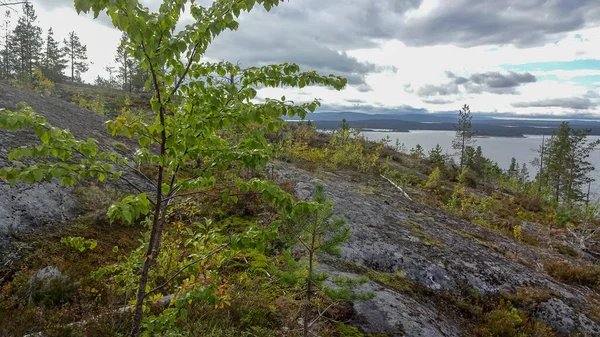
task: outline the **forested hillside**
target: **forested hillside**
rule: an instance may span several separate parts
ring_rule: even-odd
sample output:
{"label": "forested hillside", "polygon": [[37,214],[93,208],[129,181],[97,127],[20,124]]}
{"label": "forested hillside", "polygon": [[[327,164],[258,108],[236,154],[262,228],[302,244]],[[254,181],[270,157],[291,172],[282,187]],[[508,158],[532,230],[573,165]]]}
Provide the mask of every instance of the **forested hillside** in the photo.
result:
{"label": "forested hillside", "polygon": [[0,336],[307,336],[511,337],[600,336],[600,205],[587,193],[594,167],[587,159],[598,143],[587,139],[589,132],[564,122],[541,144],[533,173],[515,159],[507,171],[488,159],[476,142],[470,105],[462,105],[455,115],[453,154],[443,153],[439,145],[426,154],[421,146],[406,150],[387,141],[369,142],[344,120],[332,132],[322,132],[311,122],[285,123],[285,118],[309,119],[321,100],[295,102],[284,97],[258,99],[259,88],[320,88],[338,92],[348,85],[347,78],[305,70],[292,63],[245,67],[229,62],[202,62],[208,46],[225,31],[243,29],[242,13],[288,4],[278,0],[216,0],[208,8],[195,1],[164,1],[155,13],[131,0],[75,0],[75,9],[83,15],[107,15],[122,36],[108,79],[98,78],[94,85],[80,82],[87,68],[85,47],[74,32],[57,43],[50,31],[44,41],[32,4],[24,4],[15,27],[5,33],[0,97]]}

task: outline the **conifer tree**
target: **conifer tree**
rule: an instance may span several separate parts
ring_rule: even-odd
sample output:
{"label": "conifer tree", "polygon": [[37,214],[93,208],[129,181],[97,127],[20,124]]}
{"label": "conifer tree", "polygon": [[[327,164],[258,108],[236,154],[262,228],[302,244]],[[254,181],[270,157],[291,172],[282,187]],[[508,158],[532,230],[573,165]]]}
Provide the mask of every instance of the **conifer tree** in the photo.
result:
{"label": "conifer tree", "polygon": [[456,133],[455,137],[452,143],[453,149],[460,151],[460,167],[463,168],[465,164],[465,153],[466,149],[474,144],[473,135],[474,137],[475,133],[472,129],[472,125],[471,121],[472,117],[469,106],[465,104],[459,112],[459,119],[458,124],[454,126]]}
{"label": "conifer tree", "polygon": [[71,72],[70,78],[71,82],[81,81],[81,74],[87,72],[89,69],[89,65],[87,59],[87,47],[81,43],[79,38],[76,33],[73,31],[69,33],[68,38],[64,40],[64,51],[68,60]]}
{"label": "conifer tree", "polygon": [[28,79],[33,78],[34,68],[40,65],[43,43],[41,27],[35,25],[37,18],[33,5],[27,2],[23,6],[23,14],[19,18],[16,26],[12,34],[9,39],[10,57],[10,66],[19,78],[24,76]]}
{"label": "conifer tree", "polygon": [[42,60],[41,68],[44,76],[54,82],[60,82],[65,78],[63,73],[67,66],[65,57],[64,50],[60,48],[59,43],[54,37],[53,29],[51,27],[48,31],[44,53]]}
{"label": "conifer tree", "polygon": [[119,45],[116,52],[115,61],[118,66],[117,69],[117,78],[121,84],[121,88],[126,91],[131,92],[133,88],[132,77],[133,70],[134,66],[134,59],[129,55],[125,46],[128,41],[127,35],[123,34]]}
{"label": "conifer tree", "polygon": [[289,270],[279,273],[283,281],[291,284],[299,283],[304,285],[303,337],[308,337],[311,333],[311,326],[319,319],[311,316],[312,303],[316,290],[322,290],[331,300],[356,300],[372,298],[373,294],[369,293],[358,293],[353,291],[354,287],[367,281],[366,277],[358,278],[335,277],[331,281],[335,284],[337,289],[324,286],[323,282],[330,277],[325,273],[318,273],[316,269],[317,265],[317,255],[324,253],[334,256],[341,256],[341,245],[347,241],[351,236],[349,227],[342,218],[333,218],[333,203],[326,198],[323,185],[317,184],[313,201],[321,206],[317,211],[302,211],[287,215],[287,225],[285,230],[292,242],[299,242],[306,256],[298,263],[294,260],[289,252],[284,252],[284,258]]}
{"label": "conifer tree", "polygon": [[526,183],[529,179],[529,172],[526,163],[522,163],[521,167],[519,171],[519,180],[522,184]]}
{"label": "conifer tree", "polygon": [[588,161],[590,154],[599,143],[600,145],[600,140],[592,142],[587,142],[587,135],[591,130],[576,130],[571,128],[568,122],[563,122],[558,129],[546,143],[543,161],[545,165],[545,170],[544,174],[553,192],[553,199],[557,203],[561,200],[568,205],[583,200],[585,195],[581,188],[585,186],[593,179],[589,175],[594,169],[593,165]]}
{"label": "conifer tree", "polygon": [[428,157],[428,158],[431,163],[432,164],[437,167],[443,167],[445,163],[445,159],[443,153],[442,155],[443,150],[441,146],[437,143],[436,146],[430,150]]}
{"label": "conifer tree", "polygon": [[417,159],[423,159],[425,155],[424,156],[424,151],[422,146],[419,144],[418,144],[414,147],[416,148],[411,149],[410,152],[411,156],[412,156]]}
{"label": "conifer tree", "polygon": [[11,17],[11,13],[8,9],[5,13],[5,19],[3,23],[3,31],[4,29],[2,40],[3,49],[2,50],[2,66],[0,72],[0,78],[5,79],[10,78],[11,73],[10,60],[9,37]]}
{"label": "conifer tree", "polygon": [[519,169],[518,168],[518,163],[517,163],[515,158],[513,157],[512,156],[510,165],[507,171],[507,175],[509,179],[516,177]]}

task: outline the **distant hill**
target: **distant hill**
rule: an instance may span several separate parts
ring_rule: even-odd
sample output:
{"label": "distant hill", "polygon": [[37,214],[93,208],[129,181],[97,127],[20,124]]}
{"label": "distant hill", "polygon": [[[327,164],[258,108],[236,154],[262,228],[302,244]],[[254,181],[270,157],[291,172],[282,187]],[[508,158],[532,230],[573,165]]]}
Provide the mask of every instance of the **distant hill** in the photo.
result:
{"label": "distant hill", "polygon": [[[457,115],[428,113],[418,114],[413,113],[407,114],[370,114],[351,112],[323,112],[310,115],[309,119],[314,122],[317,127],[323,129],[337,129],[344,118],[353,128],[378,129],[389,129],[400,132],[406,132],[410,130],[432,130],[449,131],[454,130],[454,125],[457,121]],[[562,120],[528,119],[499,119],[488,116],[474,115],[473,120],[473,127],[480,136],[515,137],[522,137],[527,134],[536,135],[551,134],[560,124]],[[600,135],[600,121],[571,119],[567,120],[574,129],[591,129],[590,135]]]}

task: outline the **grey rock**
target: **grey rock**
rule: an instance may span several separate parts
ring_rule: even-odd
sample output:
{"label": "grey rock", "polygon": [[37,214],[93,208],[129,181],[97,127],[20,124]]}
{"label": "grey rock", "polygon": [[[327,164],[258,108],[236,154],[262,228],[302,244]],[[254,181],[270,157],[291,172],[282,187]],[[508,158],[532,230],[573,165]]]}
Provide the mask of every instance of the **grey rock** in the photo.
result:
{"label": "grey rock", "polygon": [[573,308],[570,307],[561,300],[556,298],[553,298],[538,305],[534,312],[534,317],[535,317],[546,322],[557,332],[565,336],[570,336],[577,332],[581,332],[589,336],[600,336],[600,329],[597,324],[583,314],[575,312]]}
{"label": "grey rock", "polygon": [[[540,308],[539,317],[551,326],[565,326],[568,331],[580,330],[592,336],[600,336],[600,327],[581,310],[586,300],[585,291],[556,281],[536,268],[536,264],[543,262],[543,256],[529,246],[518,243],[502,234],[447,214],[440,210],[409,201],[384,179],[376,186],[367,186],[333,174],[320,172],[317,180],[313,174],[284,163],[278,173],[283,179],[296,181],[296,195],[300,198],[307,199],[311,198],[316,181],[324,184],[327,197],[333,201],[335,216],[344,217],[351,228],[352,236],[342,247],[341,261],[379,272],[392,273],[402,271],[405,277],[434,292],[459,292],[465,285],[482,295],[514,292],[521,287],[532,287],[549,289],[565,301],[560,307],[551,305],[546,309]],[[447,336],[462,335],[462,325],[434,304],[426,300],[369,283],[377,295],[373,300],[354,303],[354,309],[365,319],[355,324],[366,331],[374,333],[392,333],[398,329],[405,331],[405,336]],[[556,316],[572,317],[556,325]],[[360,193],[366,189],[375,193]],[[435,322],[429,322],[425,317]]]}
{"label": "grey rock", "polygon": [[65,278],[65,277],[56,266],[48,266],[43,268],[36,271],[29,279],[28,284],[32,284],[42,282],[49,282],[53,280]]}
{"label": "grey rock", "polygon": [[[389,336],[436,337],[456,337],[460,336],[459,330],[434,308],[423,304],[407,295],[392,291],[372,281],[368,281],[353,290],[359,293],[373,293],[374,297],[368,300],[358,301],[353,305],[356,313],[356,318],[352,323],[367,333],[385,333]],[[328,265],[320,265],[319,271],[326,271],[331,277],[340,276],[349,278],[358,277],[359,275],[346,272],[341,272]],[[336,287],[332,283],[326,282],[327,287]]]}
{"label": "grey rock", "polygon": [[[65,188],[57,182],[32,184],[19,183],[14,187],[9,186],[4,180],[0,179],[0,264],[4,264],[5,251],[13,233],[35,230],[46,225],[56,224],[73,219],[77,215],[75,208],[76,201],[69,188]],[[115,139],[107,133],[105,125],[106,117],[56,98],[46,97],[31,91],[13,87],[0,82],[0,109],[17,110],[16,105],[21,102],[26,102],[37,113],[45,117],[50,124],[63,129],[68,129],[78,139],[95,138],[101,150],[110,150]],[[40,143],[32,131],[24,130],[12,133],[0,127],[0,167],[9,166],[17,163],[8,160],[8,155],[12,149],[26,145]],[[135,149],[135,140],[120,140],[131,149]],[[131,178],[137,183],[142,179]],[[145,187],[142,182],[140,186]]]}
{"label": "grey rock", "polygon": [[48,266],[38,270],[29,278],[27,292],[29,303],[34,302],[46,305],[56,305],[61,304],[69,300],[74,291],[74,285],[67,276],[62,273],[56,266]]}

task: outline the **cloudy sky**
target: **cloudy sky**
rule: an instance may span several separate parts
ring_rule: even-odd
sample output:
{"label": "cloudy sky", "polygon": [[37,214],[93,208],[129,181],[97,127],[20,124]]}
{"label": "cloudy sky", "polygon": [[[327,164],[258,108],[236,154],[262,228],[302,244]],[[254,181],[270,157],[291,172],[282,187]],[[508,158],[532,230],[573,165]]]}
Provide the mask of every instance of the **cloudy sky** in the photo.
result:
{"label": "cloudy sky", "polygon": [[[210,60],[228,60],[245,66],[284,62],[297,62],[303,69],[344,76],[349,79],[349,86],[341,92],[317,87],[302,90],[280,89],[263,89],[258,94],[263,97],[278,97],[284,94],[290,99],[305,101],[315,97],[323,100],[323,110],[386,112],[420,110],[432,112],[454,111],[466,103],[476,112],[512,112],[520,114],[591,114],[600,116],[600,0],[290,0],[268,13],[263,10],[256,10],[241,17],[239,31],[223,33],[209,49],[206,56]],[[105,76],[104,67],[111,65],[120,35],[105,17],[94,21],[88,16],[75,14],[72,0],[33,0],[41,27],[53,27],[57,36],[61,38],[74,29],[87,45],[92,67],[83,79],[91,82],[98,74]],[[154,7],[163,0],[141,0],[146,6]]]}

